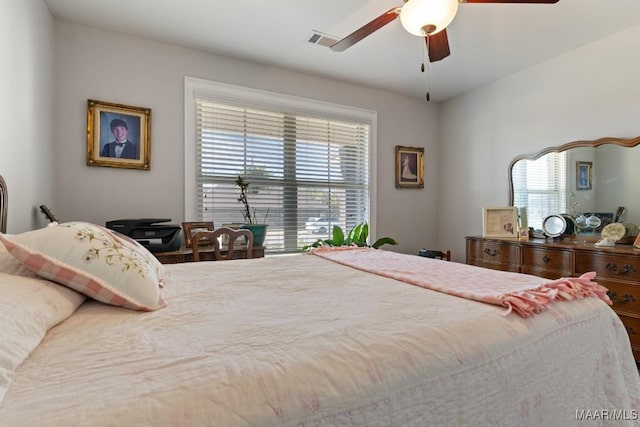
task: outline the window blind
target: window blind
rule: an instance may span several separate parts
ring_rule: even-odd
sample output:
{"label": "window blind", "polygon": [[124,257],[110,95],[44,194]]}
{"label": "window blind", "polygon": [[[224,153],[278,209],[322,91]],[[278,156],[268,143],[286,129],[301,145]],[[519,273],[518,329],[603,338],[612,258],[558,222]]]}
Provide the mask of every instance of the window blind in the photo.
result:
{"label": "window blind", "polygon": [[566,198],[567,194],[566,177],[566,156],[564,152],[556,153],[551,152],[535,161],[527,160],[517,161],[512,170],[514,189],[514,206],[527,208],[527,214],[528,226],[541,230],[543,221],[548,215],[566,212]]}
{"label": "window blind", "polygon": [[220,101],[195,95],[196,155],[196,213],[198,221],[214,221],[215,226],[243,222],[242,207],[237,201],[239,193],[235,181],[240,174],[250,183],[248,198],[258,222],[269,224],[265,245],[269,253],[297,252],[304,245],[329,236],[332,225],[340,225],[344,230],[369,219],[369,150],[370,124],[292,110],[271,107],[247,105],[243,102]]}

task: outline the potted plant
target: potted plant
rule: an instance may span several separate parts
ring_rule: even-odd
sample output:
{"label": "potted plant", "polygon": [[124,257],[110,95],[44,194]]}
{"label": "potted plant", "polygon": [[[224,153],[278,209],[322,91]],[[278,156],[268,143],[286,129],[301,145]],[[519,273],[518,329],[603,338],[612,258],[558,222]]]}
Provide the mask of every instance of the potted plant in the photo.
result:
{"label": "potted plant", "polygon": [[332,237],[329,239],[319,239],[310,245],[307,245],[302,248],[303,251],[322,246],[347,246],[370,247],[376,249],[385,244],[398,245],[394,238],[387,237],[383,237],[376,240],[373,244],[369,244],[368,238],[369,236],[369,227],[367,222],[362,222],[353,227],[346,235],[340,226],[334,225],[332,232]]}
{"label": "potted plant", "polygon": [[[241,176],[238,176],[235,182],[241,192],[237,200],[237,201],[243,205],[242,214],[245,222],[240,227],[244,229],[248,229],[253,233],[254,239],[254,246],[263,246],[266,234],[267,224],[265,223],[258,223],[255,208],[251,208],[247,198],[248,190],[250,183]],[[264,219],[266,221],[269,212],[268,209]]]}

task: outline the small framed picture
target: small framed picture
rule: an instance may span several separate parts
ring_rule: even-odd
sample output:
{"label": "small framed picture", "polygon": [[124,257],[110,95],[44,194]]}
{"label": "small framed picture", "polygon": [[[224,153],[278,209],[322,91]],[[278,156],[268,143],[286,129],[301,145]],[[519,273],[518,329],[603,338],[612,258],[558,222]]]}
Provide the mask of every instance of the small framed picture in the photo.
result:
{"label": "small framed picture", "polygon": [[[214,231],[214,225],[212,221],[206,221],[204,222],[182,222],[182,227],[185,240],[185,247],[190,248],[192,245],[192,238],[197,232],[204,231]],[[214,242],[204,242],[204,244],[211,244]]]}
{"label": "small framed picture", "polygon": [[593,163],[584,161],[576,161],[576,190],[592,190],[592,167]]}
{"label": "small framed picture", "polygon": [[636,238],[633,244],[633,247],[639,249],[640,249],[640,233]]}
{"label": "small framed picture", "polygon": [[521,241],[528,241],[529,239],[529,229],[526,227],[520,227],[518,233],[518,240]]}
{"label": "small framed picture", "polygon": [[483,237],[518,237],[518,215],[516,207],[483,207]]}
{"label": "small framed picture", "polygon": [[151,109],[142,107],[137,107],[92,100],[88,100],[87,111],[87,165],[148,170],[150,169],[150,149]]}
{"label": "small framed picture", "polygon": [[396,175],[395,184],[396,188],[424,188],[424,148],[407,147],[403,146],[395,146]]}

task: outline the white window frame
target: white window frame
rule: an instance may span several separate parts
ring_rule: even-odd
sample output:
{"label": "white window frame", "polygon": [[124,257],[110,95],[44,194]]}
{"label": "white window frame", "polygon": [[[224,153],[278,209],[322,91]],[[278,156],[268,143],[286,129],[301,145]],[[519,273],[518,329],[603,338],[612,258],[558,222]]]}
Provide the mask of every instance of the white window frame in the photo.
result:
{"label": "white window frame", "polygon": [[368,208],[369,216],[368,220],[371,238],[376,236],[377,208],[377,111],[370,110],[288,95],[186,76],[184,80],[184,166],[185,170],[184,175],[184,215],[185,221],[195,221],[197,216],[196,171],[197,132],[196,127],[196,97],[203,97],[218,101],[228,101],[236,103],[245,103],[252,106],[260,105],[267,107],[274,107],[312,114],[320,114],[340,120],[350,120],[370,124],[369,141],[369,191],[368,196],[369,204]]}

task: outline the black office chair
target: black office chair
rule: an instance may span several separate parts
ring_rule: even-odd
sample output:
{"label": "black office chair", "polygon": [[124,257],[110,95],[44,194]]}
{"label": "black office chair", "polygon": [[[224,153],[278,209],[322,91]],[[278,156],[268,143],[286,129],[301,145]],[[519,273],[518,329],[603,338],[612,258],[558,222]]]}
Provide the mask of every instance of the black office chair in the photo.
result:
{"label": "black office chair", "polygon": [[451,253],[450,250],[445,251],[433,250],[424,249],[420,249],[419,254],[417,255],[429,258],[439,259],[447,261],[450,261],[451,257]]}

